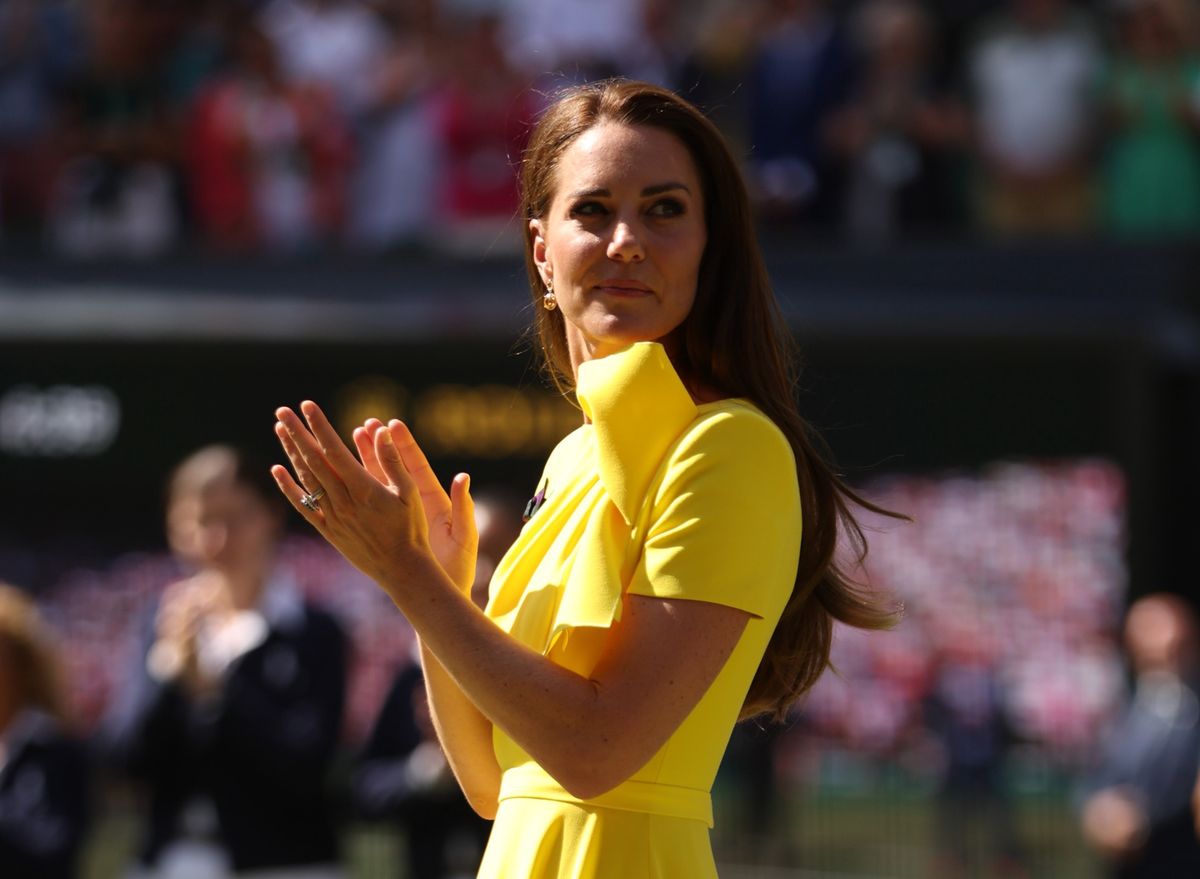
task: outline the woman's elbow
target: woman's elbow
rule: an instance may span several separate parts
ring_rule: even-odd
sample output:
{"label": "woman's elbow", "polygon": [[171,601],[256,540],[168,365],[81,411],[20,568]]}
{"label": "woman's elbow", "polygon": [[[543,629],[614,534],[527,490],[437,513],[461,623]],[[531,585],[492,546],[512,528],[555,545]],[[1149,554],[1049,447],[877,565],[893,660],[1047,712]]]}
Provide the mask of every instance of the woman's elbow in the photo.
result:
{"label": "woman's elbow", "polygon": [[575,780],[560,780],[560,784],[567,793],[579,800],[584,801],[596,798],[618,786],[625,779],[617,779],[613,780],[605,779],[590,778]]}
{"label": "woman's elbow", "polygon": [[632,761],[619,759],[604,760],[583,758],[572,762],[559,773],[551,773],[567,793],[580,800],[589,800],[600,796],[615,788],[630,778],[642,764],[633,765]]}
{"label": "woman's elbow", "polygon": [[474,812],[482,818],[489,821],[494,820],[498,809],[498,798],[495,792],[463,791],[468,803]]}

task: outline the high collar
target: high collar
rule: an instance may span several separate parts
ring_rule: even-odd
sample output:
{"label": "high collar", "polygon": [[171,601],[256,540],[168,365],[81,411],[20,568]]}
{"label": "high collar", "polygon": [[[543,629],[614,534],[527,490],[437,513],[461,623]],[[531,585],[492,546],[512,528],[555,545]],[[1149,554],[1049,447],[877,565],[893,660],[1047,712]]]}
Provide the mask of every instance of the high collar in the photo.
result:
{"label": "high collar", "polygon": [[593,425],[599,476],[614,504],[627,524],[632,524],[644,495],[668,450],[697,415],[697,407],[675,370],[661,344],[653,342],[638,342],[619,352],[580,364],[577,374],[576,394],[583,411]]}

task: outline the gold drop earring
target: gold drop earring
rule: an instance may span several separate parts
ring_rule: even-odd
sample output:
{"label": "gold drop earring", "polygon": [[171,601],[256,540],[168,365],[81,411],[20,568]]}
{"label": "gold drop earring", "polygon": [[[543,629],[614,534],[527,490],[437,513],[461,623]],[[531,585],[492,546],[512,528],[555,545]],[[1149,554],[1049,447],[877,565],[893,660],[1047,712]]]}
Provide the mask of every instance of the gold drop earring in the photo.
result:
{"label": "gold drop earring", "polygon": [[546,292],[544,293],[542,303],[545,310],[552,311],[557,308],[557,301],[552,286],[552,280],[546,280],[545,284]]}

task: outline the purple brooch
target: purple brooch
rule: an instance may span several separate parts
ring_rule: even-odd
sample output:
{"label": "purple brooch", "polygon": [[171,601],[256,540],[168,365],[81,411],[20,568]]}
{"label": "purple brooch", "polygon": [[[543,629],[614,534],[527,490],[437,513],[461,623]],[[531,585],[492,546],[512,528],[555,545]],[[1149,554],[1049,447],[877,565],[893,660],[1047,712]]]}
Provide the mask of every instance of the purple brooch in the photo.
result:
{"label": "purple brooch", "polygon": [[530,498],[525,507],[523,515],[523,522],[528,522],[533,516],[543,505],[546,499],[546,490],[548,486],[548,479],[545,479],[533,497]]}

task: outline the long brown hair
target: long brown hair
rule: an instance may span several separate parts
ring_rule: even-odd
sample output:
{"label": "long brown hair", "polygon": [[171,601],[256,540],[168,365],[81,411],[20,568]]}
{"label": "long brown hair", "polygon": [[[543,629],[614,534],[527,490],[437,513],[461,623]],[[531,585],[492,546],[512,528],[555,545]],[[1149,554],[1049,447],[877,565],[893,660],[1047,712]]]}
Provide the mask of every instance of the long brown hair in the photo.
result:
{"label": "long brown hair", "polygon": [[759,250],[746,189],[734,157],[716,127],[694,107],[670,91],[637,81],[610,80],[569,89],[546,110],[533,132],[522,164],[522,204],[526,241],[526,261],[541,352],[553,382],[566,394],[574,389],[561,311],[540,308],[544,288],[533,257],[533,237],[528,220],[544,218],[554,197],[559,157],[578,136],[601,122],[653,127],[672,133],[688,149],[702,181],[708,235],[694,305],[683,326],[683,341],[674,366],[685,376],[726,395],[750,399],[785,433],[796,459],[804,527],[796,583],[750,687],[742,711],[742,718],[763,714],[782,720],[790,707],[829,667],[834,619],[863,629],[886,629],[898,620],[898,611],[852,580],[835,557],[840,533],[845,534],[860,564],[866,553],[866,539],[850,508],[857,506],[889,515],[850,490],[828,464],[824,446],[798,413],[796,397],[799,374],[797,346],[777,303]]}
{"label": "long brown hair", "polygon": [[18,708],[33,706],[53,716],[61,722],[67,721],[67,700],[62,668],[52,638],[32,600],[15,587],[0,581],[0,648],[7,654],[1,661],[11,663],[10,675],[17,692],[16,704]]}

